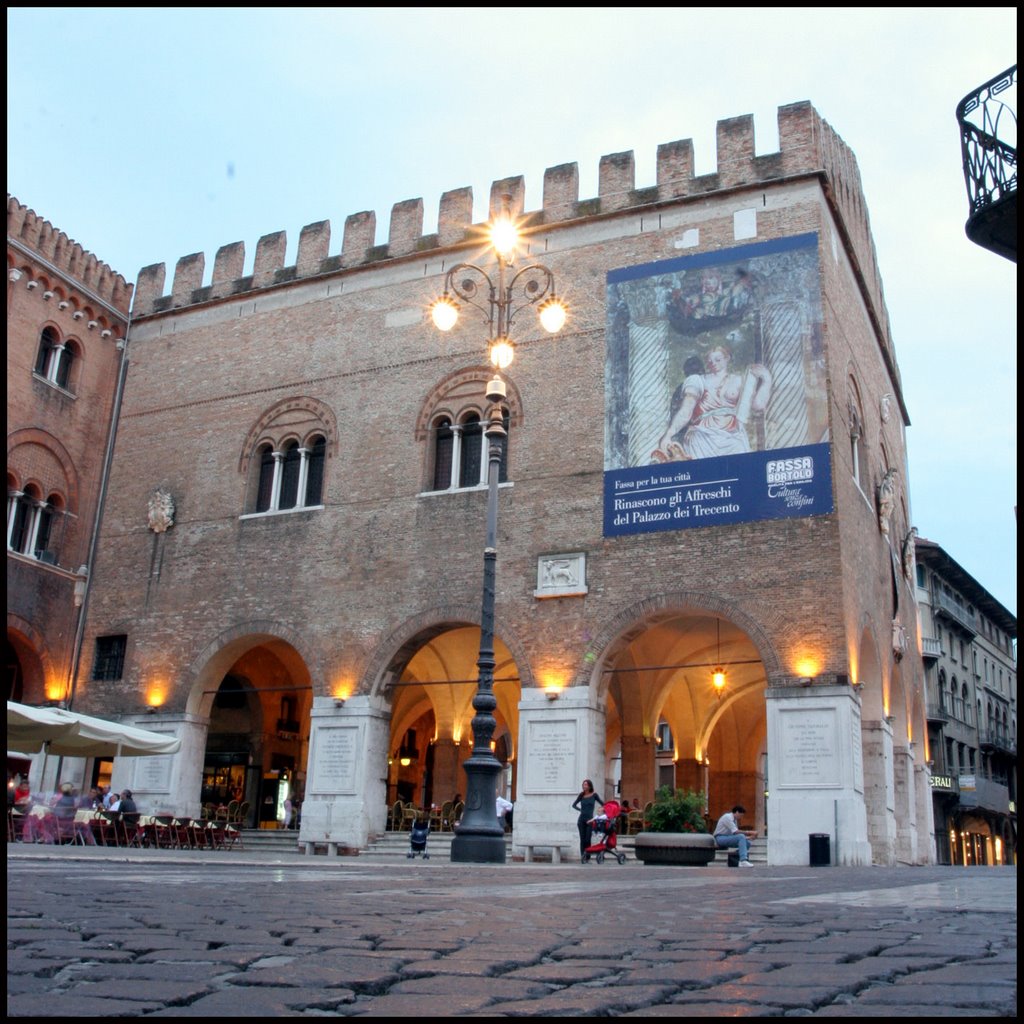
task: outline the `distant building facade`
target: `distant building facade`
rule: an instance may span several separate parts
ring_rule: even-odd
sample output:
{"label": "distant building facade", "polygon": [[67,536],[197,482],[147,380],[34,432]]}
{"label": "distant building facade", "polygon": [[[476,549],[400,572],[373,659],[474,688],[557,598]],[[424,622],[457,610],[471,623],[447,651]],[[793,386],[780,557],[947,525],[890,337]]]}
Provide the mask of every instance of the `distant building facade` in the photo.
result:
{"label": "distant building facade", "polygon": [[916,537],[916,572],[925,668],[936,848],[939,862],[964,865],[1012,864],[1016,862],[1017,732],[1016,619],[935,542]]}
{"label": "distant building facade", "polygon": [[[516,800],[513,851],[573,846],[572,800],[585,776],[604,794],[649,800],[661,782],[706,791],[711,813],[740,802],[767,837],[771,864],[807,864],[809,835],[827,833],[838,864],[933,862],[924,665],[920,658],[905,445],[906,410],[854,154],[807,103],[779,109],[780,152],[756,157],[750,117],[719,122],[717,173],[695,176],[690,141],[659,146],[656,185],[637,189],[631,152],[602,158],[597,198],[580,200],[576,164],[548,169],[541,210],[524,211],[522,178],[494,182],[491,210],[507,195],[524,222],[526,248],[516,266],[542,259],[571,306],[571,324],[553,340],[526,326],[507,379],[508,424],[499,509],[495,755],[506,765],[502,788]],[[136,287],[126,383],[74,696],[78,710],[117,715],[183,739],[179,755],[115,764],[115,776],[149,806],[197,816],[203,804],[231,799],[250,805],[251,823],[277,821],[285,792],[302,799],[302,842],[360,847],[385,828],[396,798],[427,808],[464,791],[478,648],[485,501],[483,439],[486,325],[469,317],[441,337],[425,313],[450,266],[483,259],[468,188],[443,195],[436,234],[424,234],[420,199],[393,207],[387,245],[375,246],[375,214],[350,215],[336,252],[327,221],[302,229],[295,266],[284,266],[285,234],[263,236],[248,275],[241,242],[219,249],[208,282],[202,253],[180,259],[168,290],[163,265],[143,269]],[[727,673],[721,694],[710,684],[713,667]]]}
{"label": "distant building facade", "polygon": [[81,617],[90,574],[133,286],[60,231],[8,195],[7,210],[7,496],[7,658],[10,699],[32,703],[70,700],[82,631]]}

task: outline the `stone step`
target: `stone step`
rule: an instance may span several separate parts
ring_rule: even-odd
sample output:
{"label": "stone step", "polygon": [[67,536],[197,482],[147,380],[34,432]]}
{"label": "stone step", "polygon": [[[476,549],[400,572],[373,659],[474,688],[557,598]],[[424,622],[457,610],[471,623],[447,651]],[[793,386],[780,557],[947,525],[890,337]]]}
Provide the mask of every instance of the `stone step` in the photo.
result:
{"label": "stone step", "polygon": [[[247,829],[242,831],[242,845],[245,850],[255,852],[300,854],[304,852],[298,841],[298,830],[259,830]],[[376,838],[360,851],[360,856],[369,858],[390,860],[406,859],[410,848],[408,831],[396,832],[386,832]],[[444,860],[450,860],[453,832],[431,832],[427,845],[427,852],[433,857]],[[767,866],[767,839],[758,838],[751,841],[749,855],[751,862],[757,865]],[[633,836],[621,836],[618,841],[618,848],[628,856],[630,860],[635,860],[635,844]],[[717,866],[727,866],[730,850],[718,850],[713,863]],[[511,860],[512,835],[507,833],[505,837],[509,860]],[[326,853],[326,846],[322,844],[315,849],[317,853]]]}
{"label": "stone step", "polygon": [[[385,832],[361,851],[361,856],[387,858],[405,858],[409,851],[409,838],[407,832]],[[426,852],[441,859],[449,859],[453,834],[449,832],[430,833]],[[750,841],[749,858],[753,864],[767,865],[767,841],[764,837]],[[635,860],[635,844],[633,836],[625,836],[618,839],[618,848],[628,856],[631,860]],[[717,850],[714,863],[718,866],[727,866],[730,850]],[[506,833],[506,843],[511,860],[512,835]]]}

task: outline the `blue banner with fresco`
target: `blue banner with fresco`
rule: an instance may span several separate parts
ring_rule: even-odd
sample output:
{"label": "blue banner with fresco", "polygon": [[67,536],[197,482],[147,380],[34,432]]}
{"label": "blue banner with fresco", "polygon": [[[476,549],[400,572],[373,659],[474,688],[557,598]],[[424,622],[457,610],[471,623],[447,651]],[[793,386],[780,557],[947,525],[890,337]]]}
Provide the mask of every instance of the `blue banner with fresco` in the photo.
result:
{"label": "blue banner with fresco", "polygon": [[818,259],[818,236],[813,233],[611,271],[607,276],[608,311],[606,381],[604,532],[606,536],[829,513],[833,510]]}

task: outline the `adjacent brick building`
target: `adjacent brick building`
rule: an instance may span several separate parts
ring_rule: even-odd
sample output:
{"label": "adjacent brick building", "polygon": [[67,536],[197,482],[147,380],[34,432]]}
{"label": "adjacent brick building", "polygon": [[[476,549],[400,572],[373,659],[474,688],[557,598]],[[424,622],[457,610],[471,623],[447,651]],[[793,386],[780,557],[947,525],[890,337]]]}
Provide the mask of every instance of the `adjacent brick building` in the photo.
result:
{"label": "adjacent brick building", "polygon": [[9,699],[28,702],[67,701],[71,696],[75,665],[81,640],[81,612],[88,585],[122,361],[132,286],[80,245],[8,195],[7,210],[7,381],[7,430],[8,545],[7,583]]}
{"label": "adjacent brick building", "polygon": [[[631,152],[602,158],[597,198],[580,199],[575,164],[547,170],[541,210],[524,211],[522,178],[494,182],[491,211],[507,196],[525,231],[517,269],[541,260],[571,307],[570,323],[552,339],[521,317],[515,362],[506,373],[509,427],[498,521],[496,754],[507,767],[502,785],[516,798],[514,849],[571,846],[579,779],[646,801],[665,780],[706,791],[712,815],[739,801],[766,836],[772,863],[807,863],[809,833],[827,833],[839,863],[933,860],[925,701],[916,617],[904,430],[908,420],[855,157],[808,103],[779,109],[780,152],[756,157],[750,117],[719,122],[717,173],[695,176],[690,141],[659,146],[656,183],[637,188]],[[477,660],[486,490],[482,482],[486,323],[468,314],[442,336],[426,313],[453,264],[488,265],[468,188],[443,195],[435,234],[424,234],[420,199],[393,207],[387,245],[375,246],[375,214],[349,216],[338,245],[325,221],[302,230],[295,266],[284,266],[285,234],[263,236],[248,276],[242,243],[221,247],[207,276],[203,253],[143,270],[136,287],[126,384],[74,700],[80,710],[121,714],[183,738],[181,754],[116,765],[115,775],[152,806],[197,815],[202,804],[233,798],[269,824],[278,817],[283,782],[303,796],[302,841],[361,846],[384,826],[395,798],[439,804],[463,789]],[[712,386],[732,391],[727,410],[708,411]],[[677,420],[691,390],[704,411]],[[713,666],[727,671],[721,695],[709,683]]]}

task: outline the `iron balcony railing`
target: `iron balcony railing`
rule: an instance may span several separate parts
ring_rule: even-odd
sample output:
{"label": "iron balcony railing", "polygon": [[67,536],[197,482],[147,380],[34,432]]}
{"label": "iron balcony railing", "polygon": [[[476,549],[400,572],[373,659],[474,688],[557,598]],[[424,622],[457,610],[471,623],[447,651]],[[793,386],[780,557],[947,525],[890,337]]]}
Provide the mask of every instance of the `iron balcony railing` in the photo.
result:
{"label": "iron balcony railing", "polygon": [[969,610],[938,589],[933,596],[933,609],[943,612],[976,635],[978,630],[975,612]]}
{"label": "iron balcony railing", "polygon": [[988,729],[979,731],[979,745],[984,749],[991,749],[1011,754],[1016,754],[1016,742],[1006,731]]}
{"label": "iron balcony railing", "polygon": [[1016,201],[1017,179],[1016,152],[1017,145],[1016,90],[1017,66],[1013,66],[968,94],[958,105],[956,113],[960,131],[963,166],[969,201],[969,214],[966,229],[971,240],[1016,262]]}

